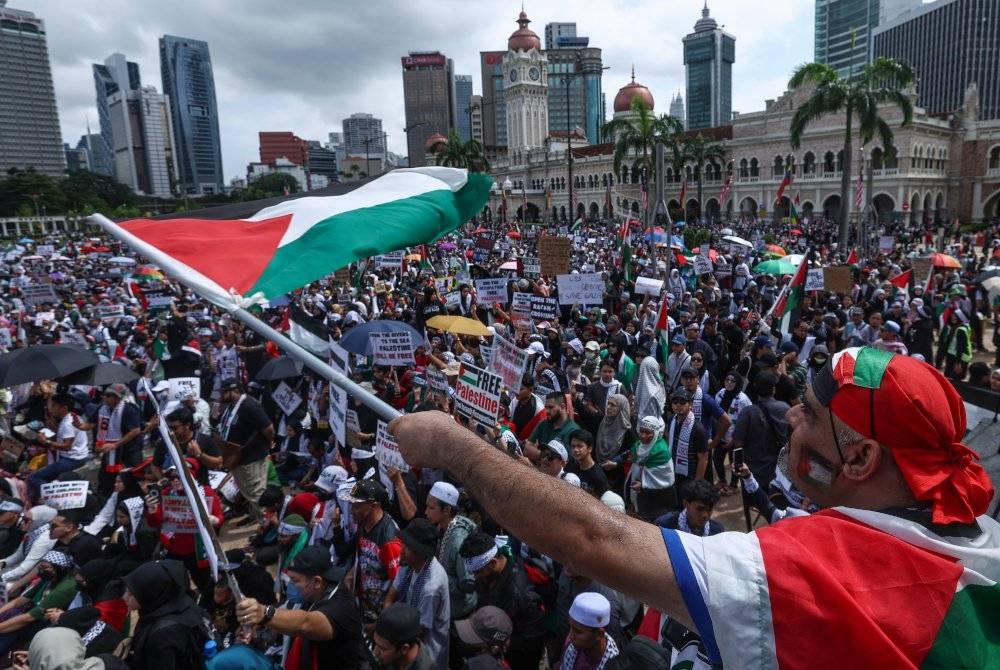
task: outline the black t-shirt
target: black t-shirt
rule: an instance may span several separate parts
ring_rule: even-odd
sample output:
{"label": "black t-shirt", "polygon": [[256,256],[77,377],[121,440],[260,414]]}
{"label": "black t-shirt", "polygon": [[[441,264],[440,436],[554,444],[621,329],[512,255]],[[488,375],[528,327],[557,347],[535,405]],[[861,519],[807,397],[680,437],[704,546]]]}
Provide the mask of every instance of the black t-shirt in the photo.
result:
{"label": "black t-shirt", "polygon": [[[201,451],[210,456],[217,457],[222,455],[216,442],[210,436],[203,434],[196,434],[195,439]],[[155,448],[154,453],[153,464],[161,468],[165,468],[167,459],[167,450],[165,445],[161,440]],[[188,456],[188,444],[179,445],[183,457]]]}
{"label": "black t-shirt", "polygon": [[102,550],[100,541],[95,537],[86,532],[82,531],[67,544],[58,543],[56,548],[63,550],[72,556],[77,567],[81,566],[93,559],[102,557]]}
{"label": "black t-shirt", "polygon": [[270,446],[269,440],[265,439],[260,431],[271,425],[271,420],[263,410],[259,402],[248,396],[244,396],[236,417],[232,424],[226,437],[227,441],[244,446],[242,450],[241,463],[252,463],[266,458],[269,452]]}
{"label": "black t-shirt", "polygon": [[602,496],[609,488],[608,480],[603,469],[596,463],[587,470],[582,470],[575,462],[571,462],[566,468],[566,472],[576,474],[580,480],[582,489],[598,497]]}
{"label": "black t-shirt", "polygon": [[361,667],[362,641],[362,622],[361,613],[351,592],[345,588],[338,588],[336,593],[316,607],[315,611],[323,613],[329,620],[334,630],[334,636],[331,640],[306,642],[317,650],[319,668],[338,668],[349,670]]}

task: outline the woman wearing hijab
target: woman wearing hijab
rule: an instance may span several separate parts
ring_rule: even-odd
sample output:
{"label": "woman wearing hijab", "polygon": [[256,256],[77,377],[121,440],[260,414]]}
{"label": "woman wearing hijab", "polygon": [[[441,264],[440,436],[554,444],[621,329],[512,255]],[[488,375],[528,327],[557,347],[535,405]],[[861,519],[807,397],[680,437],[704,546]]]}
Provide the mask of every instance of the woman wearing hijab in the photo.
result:
{"label": "woman wearing hijab", "polygon": [[139,619],[132,642],[132,650],[128,663],[133,670],[184,670],[203,667],[202,648],[209,637],[202,624],[203,614],[187,594],[189,579],[187,570],[182,562],[168,559],[141,565],[124,578],[126,585],[125,599],[130,609],[139,610]]}
{"label": "woman wearing hijab", "polygon": [[132,470],[124,470],[117,473],[112,493],[108,497],[103,506],[91,523],[84,528],[85,532],[101,538],[105,528],[114,527],[115,523],[115,511],[121,501],[127,498],[136,497],[143,498],[144,492]]}
{"label": "woman wearing hijab", "polygon": [[733,468],[729,485],[726,484],[724,473],[725,460],[728,453],[734,427],[741,412],[753,404],[747,394],[743,391],[744,381],[741,375],[735,369],[728,372],[724,378],[723,387],[715,396],[722,410],[728,414],[731,421],[730,426],[720,445],[712,454],[714,472],[717,478],[716,487],[727,496],[738,492],[736,467]]}
{"label": "woman wearing hijab", "polygon": [[110,559],[93,559],[77,569],[76,577],[77,587],[82,605],[91,606],[98,610],[102,620],[117,630],[123,630],[128,611],[124,598],[125,586],[119,575],[119,563]]}
{"label": "woman wearing hijab", "polygon": [[679,303],[686,289],[686,285],[677,268],[672,268],[670,274],[668,281],[668,289],[673,297],[671,304]]}
{"label": "woman wearing hijab", "polygon": [[654,416],[662,416],[666,399],[666,392],[659,374],[660,369],[656,358],[652,356],[647,356],[642,359],[637,377],[635,395],[635,413],[637,417]]}
{"label": "woman wearing hijab", "polygon": [[20,596],[11,600],[0,609],[0,652],[0,656],[4,656],[13,649],[23,649],[31,637],[50,624],[45,615],[46,610],[66,610],[76,594],[76,582],[73,575],[73,560],[70,555],[52,549],[42,557],[37,566],[38,581]]}
{"label": "woman wearing hijab", "polygon": [[[145,501],[140,497],[130,497],[119,501],[115,509],[114,530],[105,548],[105,556],[127,565],[131,568],[148,559],[152,556],[155,537],[148,538],[151,542],[141,536],[140,529],[146,509]],[[154,531],[150,528],[146,535],[152,535]]]}
{"label": "woman wearing hijab", "polygon": [[124,635],[117,629],[103,619],[101,611],[95,607],[87,605],[61,613],[55,623],[56,626],[72,629],[78,633],[85,648],[85,654],[88,658],[97,656],[101,654],[113,654],[124,639]]}
{"label": "woman wearing hijab", "polygon": [[641,418],[638,424],[638,438],[631,448],[631,467],[628,478],[634,506],[639,517],[649,521],[677,507],[677,500],[674,486],[675,478],[671,452],[663,436],[665,424],[661,416],[652,415]]}
{"label": "woman wearing hijab", "polygon": [[86,648],[78,632],[67,627],[55,627],[40,632],[32,639],[28,652],[28,665],[13,664],[14,670],[64,670],[70,668],[74,670],[105,670],[109,667],[99,658],[86,658]]}
{"label": "woman wearing hijab", "polygon": [[22,520],[22,529],[25,533],[21,543],[14,553],[0,561],[0,567],[3,571],[0,577],[4,586],[9,586],[21,580],[33,570],[44,554],[51,550],[57,541],[49,536],[49,523],[57,514],[57,510],[46,505],[36,505],[26,512]]}
{"label": "woman wearing hijab", "polygon": [[638,439],[632,427],[631,418],[630,403],[625,395],[619,393],[610,395],[607,401],[604,415],[595,437],[595,449],[594,458],[604,471],[608,479],[611,490],[620,491],[623,481],[623,464],[629,453],[630,446]]}

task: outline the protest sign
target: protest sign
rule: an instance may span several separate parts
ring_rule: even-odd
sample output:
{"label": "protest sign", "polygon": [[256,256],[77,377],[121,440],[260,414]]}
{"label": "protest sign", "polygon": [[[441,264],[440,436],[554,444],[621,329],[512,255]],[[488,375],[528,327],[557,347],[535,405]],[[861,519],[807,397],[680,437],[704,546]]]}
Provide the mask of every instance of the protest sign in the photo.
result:
{"label": "protest sign", "polygon": [[824,268],[824,286],[826,291],[837,293],[848,294],[853,290],[854,283],[850,267],[843,266],[831,267]]}
{"label": "protest sign", "polygon": [[447,309],[458,308],[461,302],[461,295],[460,291],[452,291],[444,294],[443,296]]}
{"label": "protest sign", "polygon": [[351,283],[350,270],[350,266],[346,266],[339,269],[334,272],[333,279],[334,282],[343,284],[348,285]]}
{"label": "protest sign", "polygon": [[180,401],[189,395],[196,397],[200,397],[200,389],[201,379],[198,377],[176,377],[168,380],[170,384],[168,392],[168,401]]}
{"label": "protest sign", "polygon": [[55,319],[54,311],[46,311],[44,312],[39,312],[35,314],[35,319],[34,319],[36,327],[41,327],[48,323],[52,323]]}
{"label": "protest sign", "polygon": [[637,277],[635,281],[635,294],[658,296],[662,290],[663,281],[658,279],[647,277]]}
{"label": "protest sign", "polygon": [[352,409],[348,409],[346,412],[346,429],[354,433],[360,433],[361,429],[360,428],[359,419],[356,410]]}
{"label": "protest sign", "polygon": [[22,299],[29,305],[36,305],[44,303],[59,303],[54,286],[49,283],[32,283],[21,288]]}
{"label": "protest sign", "polygon": [[538,245],[538,253],[541,273],[550,276],[569,273],[570,269],[570,258],[572,246],[572,241],[564,237],[544,236],[539,238]]}
{"label": "protest sign", "polygon": [[531,296],[530,301],[530,318],[538,320],[548,320],[557,319],[559,315],[559,300],[556,298],[551,298],[536,296]]}
{"label": "protest sign", "polygon": [[375,257],[375,267],[378,269],[388,268],[397,270],[401,268],[404,254],[401,250],[393,253],[379,255]]}
{"label": "protest sign", "polygon": [[448,289],[452,280],[448,277],[439,277],[433,279],[435,288],[441,293],[445,293]]}
{"label": "protest sign", "polygon": [[824,268],[817,268],[813,269],[809,269],[807,272],[804,290],[809,291],[820,291],[824,290],[825,284],[825,277]]}
{"label": "protest sign", "polygon": [[879,253],[890,253],[894,250],[895,242],[894,236],[888,235],[884,235],[879,237]]}
{"label": "protest sign", "polygon": [[124,305],[117,304],[115,305],[97,305],[95,308],[95,315],[103,321],[109,321],[121,318],[125,315]]}
{"label": "protest sign", "polygon": [[143,294],[147,302],[147,311],[152,314],[155,314],[169,310],[171,302],[173,298],[172,292],[168,289],[154,289],[144,290]]}
{"label": "protest sign", "polygon": [[439,393],[447,393],[449,388],[448,379],[444,372],[434,367],[427,367],[425,372],[429,388],[433,391]]}
{"label": "protest sign", "polygon": [[605,284],[602,275],[595,273],[587,274],[562,274],[557,276],[559,304],[568,305],[576,304],[581,305],[599,305],[603,303]]}
{"label": "protest sign", "polygon": [[495,335],[492,356],[487,369],[499,375],[507,388],[512,390],[520,388],[522,378],[524,374],[528,359],[528,353],[500,335]]}
{"label": "protest sign", "polygon": [[347,409],[347,403],[348,393],[332,382],[329,386],[329,402],[328,419],[331,431],[340,445],[346,445]]}
{"label": "protest sign", "polygon": [[706,256],[700,254],[693,257],[693,265],[695,274],[699,275],[704,274],[711,273],[713,270],[712,261]]}
{"label": "protest sign", "polygon": [[[7,348],[9,349],[13,344],[12,335],[8,327],[0,327],[0,347]],[[86,347],[87,343],[85,338],[77,333],[73,333],[74,335],[78,335],[82,342],[82,346]],[[64,340],[66,333],[62,333],[63,343],[67,343]],[[77,342],[79,345],[81,342]]]}
{"label": "protest sign", "polygon": [[373,332],[369,334],[373,344],[374,361],[376,365],[404,366],[415,364],[413,343],[409,331],[401,332],[387,332],[379,333]]}
{"label": "protest sign", "polygon": [[523,292],[514,292],[512,295],[511,310],[511,314],[516,317],[525,318],[530,318],[531,310],[531,304],[532,294]]}
{"label": "protest sign", "polygon": [[911,259],[911,267],[916,285],[923,286],[926,282],[929,275],[933,267],[933,258],[929,257],[922,257]]}
{"label": "protest sign", "polygon": [[508,298],[507,291],[507,278],[489,278],[487,279],[476,279],[474,282],[478,302],[482,304],[502,303],[506,303]]}
{"label": "protest sign", "polygon": [[[63,332],[60,336],[60,343],[75,346],[86,348],[88,347],[88,343],[84,334],[75,331],[70,332]],[[9,330],[0,328],[0,345],[4,345],[3,338],[3,333],[6,332],[9,339]],[[4,346],[10,346],[9,342]]]}
{"label": "protest sign", "polygon": [[375,448],[375,454],[378,461],[386,468],[395,468],[403,472],[408,472],[410,468],[401,455],[398,444],[393,436],[388,432],[386,423],[379,419],[377,430]]}
{"label": "protest sign", "polygon": [[55,253],[55,249],[54,245],[50,244],[41,244],[36,247],[36,253],[43,256],[51,256]]}
{"label": "protest sign", "polygon": [[350,375],[350,354],[335,341],[331,339],[329,342],[328,356],[330,365],[336,370],[346,375]]}
{"label": "protest sign", "polygon": [[492,360],[493,348],[491,345],[482,344],[480,347],[480,354],[482,358],[484,364],[488,369]]}
{"label": "protest sign", "polygon": [[290,416],[302,404],[302,397],[292,389],[286,382],[282,380],[271,394],[272,399],[286,416]]}
{"label": "protest sign", "polygon": [[83,508],[86,504],[89,483],[83,479],[76,481],[56,481],[42,484],[40,488],[40,502],[59,510]]}
{"label": "protest sign", "polygon": [[536,257],[525,257],[522,261],[523,274],[527,277],[538,277],[541,273],[540,260]]}
{"label": "protest sign", "polygon": [[500,404],[500,398],[503,381],[499,375],[462,363],[456,383],[455,406],[458,413],[482,425],[492,427],[496,425]]}
{"label": "protest sign", "polygon": [[162,497],[161,504],[163,511],[163,518],[161,532],[169,534],[196,534],[198,530],[191,505],[187,498],[183,496],[166,495]]}

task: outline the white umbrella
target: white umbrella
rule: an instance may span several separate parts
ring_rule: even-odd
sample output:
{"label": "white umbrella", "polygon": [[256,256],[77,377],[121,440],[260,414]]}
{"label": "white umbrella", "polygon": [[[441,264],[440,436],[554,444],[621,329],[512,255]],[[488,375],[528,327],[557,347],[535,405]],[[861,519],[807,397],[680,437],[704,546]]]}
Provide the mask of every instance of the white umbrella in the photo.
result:
{"label": "white umbrella", "polygon": [[781,259],[790,263],[796,266],[800,264],[804,258],[804,254],[789,254]]}
{"label": "white umbrella", "polygon": [[136,260],[130,257],[117,256],[109,259],[108,263],[123,265],[132,266],[137,264]]}
{"label": "white umbrella", "polygon": [[753,244],[749,241],[734,235],[725,235],[722,239],[731,243],[735,244],[749,248],[753,248]]}
{"label": "white umbrella", "polygon": [[499,266],[499,270],[517,270],[517,260],[512,260],[506,262]]}
{"label": "white umbrella", "polygon": [[733,235],[734,233],[733,229],[731,228],[723,228],[721,232],[723,236],[724,235]]}
{"label": "white umbrella", "polygon": [[1000,295],[1000,276],[988,278],[981,283],[982,287],[988,292],[991,303],[997,295]]}

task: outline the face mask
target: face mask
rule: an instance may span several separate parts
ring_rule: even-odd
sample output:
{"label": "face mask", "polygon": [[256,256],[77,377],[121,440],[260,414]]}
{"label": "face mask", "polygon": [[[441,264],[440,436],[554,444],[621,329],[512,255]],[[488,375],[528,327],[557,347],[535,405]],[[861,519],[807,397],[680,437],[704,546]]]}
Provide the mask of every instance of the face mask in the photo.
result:
{"label": "face mask", "polygon": [[48,580],[49,581],[54,580],[56,575],[54,570],[39,570],[38,573],[40,577],[44,580]]}

